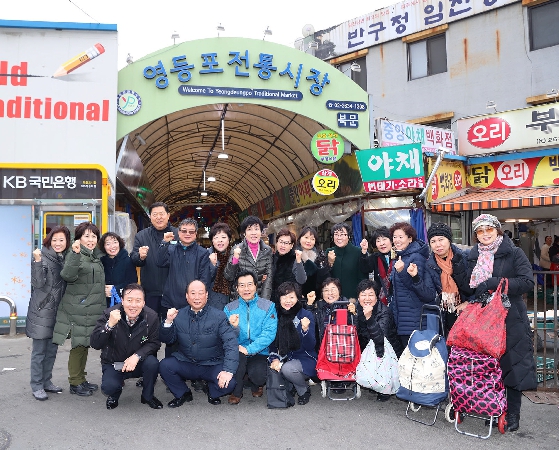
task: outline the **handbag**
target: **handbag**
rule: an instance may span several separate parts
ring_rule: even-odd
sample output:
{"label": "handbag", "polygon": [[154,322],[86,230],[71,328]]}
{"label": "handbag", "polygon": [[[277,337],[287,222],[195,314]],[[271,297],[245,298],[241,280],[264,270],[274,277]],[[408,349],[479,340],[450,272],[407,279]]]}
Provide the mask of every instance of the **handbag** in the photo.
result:
{"label": "handbag", "polygon": [[286,380],[281,373],[273,369],[272,370],[268,365],[267,370],[266,395],[267,395],[267,406],[269,409],[286,408],[293,406],[295,404],[294,397],[291,391],[293,387],[292,383]]}
{"label": "handbag", "polygon": [[460,347],[499,358],[503,355],[506,349],[506,334],[505,321],[508,311],[503,305],[503,301],[506,297],[508,289],[508,279],[503,278],[500,282],[497,288],[488,299],[485,306],[481,303],[477,303],[469,304],[460,314],[454,325],[450,330],[447,341],[448,345]]}
{"label": "handbag", "polygon": [[122,302],[122,301],[115,287],[113,286],[111,290],[111,298],[110,307],[111,307]]}
{"label": "handbag", "polygon": [[369,388],[381,394],[395,394],[400,385],[398,371],[398,359],[393,348],[385,336],[384,338],[384,355],[381,359],[377,357],[374,341],[370,340],[362,354],[361,359],[356,369],[356,382],[365,388]]}

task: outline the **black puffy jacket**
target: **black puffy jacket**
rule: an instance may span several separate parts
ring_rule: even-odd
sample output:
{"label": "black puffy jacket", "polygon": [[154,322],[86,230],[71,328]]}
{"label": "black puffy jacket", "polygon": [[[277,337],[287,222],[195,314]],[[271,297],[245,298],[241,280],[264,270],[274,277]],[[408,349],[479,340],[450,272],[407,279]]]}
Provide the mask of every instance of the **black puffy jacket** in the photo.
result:
{"label": "black puffy jacket", "polygon": [[398,336],[396,327],[391,310],[378,300],[373,309],[371,317],[366,321],[361,305],[357,305],[358,320],[357,324],[359,341],[362,353],[370,340],[373,340],[377,356],[382,357],[384,354],[384,336],[392,346],[398,358],[399,358],[404,349]]}
{"label": "black puffy jacket", "polygon": [[32,290],[31,297],[26,318],[26,335],[33,339],[47,339],[52,338],[58,307],[66,289],[66,283],[60,274],[64,264],[64,255],[57,255],[53,249],[43,246],[41,251],[42,257],[40,262],[31,261],[31,282]]}

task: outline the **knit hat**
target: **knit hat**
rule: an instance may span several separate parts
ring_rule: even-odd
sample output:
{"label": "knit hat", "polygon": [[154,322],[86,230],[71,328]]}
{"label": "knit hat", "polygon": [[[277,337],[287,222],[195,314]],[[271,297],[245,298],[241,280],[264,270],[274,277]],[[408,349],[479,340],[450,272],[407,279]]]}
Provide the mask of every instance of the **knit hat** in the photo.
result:
{"label": "knit hat", "polygon": [[441,222],[438,222],[431,225],[427,231],[428,241],[430,241],[432,237],[437,236],[442,236],[447,238],[451,243],[453,239],[452,231],[450,227],[446,224]]}
{"label": "knit hat", "polygon": [[501,226],[499,220],[495,216],[488,214],[482,214],[476,218],[472,223],[474,233],[479,227],[484,226],[490,226],[500,230]]}

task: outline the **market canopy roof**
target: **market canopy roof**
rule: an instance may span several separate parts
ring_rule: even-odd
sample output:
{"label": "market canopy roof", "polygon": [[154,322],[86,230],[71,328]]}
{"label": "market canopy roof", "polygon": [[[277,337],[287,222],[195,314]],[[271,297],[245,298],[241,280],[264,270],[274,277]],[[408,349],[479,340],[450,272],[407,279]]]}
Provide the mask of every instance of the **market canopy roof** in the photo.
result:
{"label": "market canopy roof", "polygon": [[476,210],[505,209],[525,207],[534,207],[559,205],[559,188],[555,187],[547,188],[517,189],[510,190],[482,191],[470,192],[464,195],[450,199],[444,198],[438,201],[434,201],[431,205],[433,212],[452,212]]}
{"label": "market canopy roof", "polygon": [[[182,43],[149,55],[121,70],[119,74],[119,92],[134,91],[141,98],[142,106],[135,115],[118,115],[118,131],[119,147],[126,136],[140,157],[156,200],[167,202],[175,210],[182,205],[198,202],[211,203],[233,203],[240,211],[271,195],[278,190],[321,168],[310,152],[310,142],[314,134],[323,129],[333,129],[358,149],[370,147],[368,96],[360,87],[332,66],[299,50],[260,40],[233,38],[216,38]],[[348,106],[354,110],[345,111],[358,117],[359,128],[339,127],[338,115]],[[172,72],[174,63],[186,61],[191,65],[189,81],[181,83]],[[157,76],[149,78],[158,65],[162,65],[167,73],[168,87],[156,87]],[[224,117],[224,144],[228,159],[217,159],[222,147],[221,121]],[[206,182],[207,197],[202,197],[204,168],[207,176],[215,176],[216,182]],[[206,63],[212,59],[220,64],[214,67],[224,70],[220,73],[199,73],[211,69]],[[271,56],[275,70],[265,70],[258,65]],[[240,55],[242,65],[231,61]],[[306,77],[318,74],[317,81]],[[336,109],[331,102],[341,102]],[[250,74],[239,77],[238,72]]]}

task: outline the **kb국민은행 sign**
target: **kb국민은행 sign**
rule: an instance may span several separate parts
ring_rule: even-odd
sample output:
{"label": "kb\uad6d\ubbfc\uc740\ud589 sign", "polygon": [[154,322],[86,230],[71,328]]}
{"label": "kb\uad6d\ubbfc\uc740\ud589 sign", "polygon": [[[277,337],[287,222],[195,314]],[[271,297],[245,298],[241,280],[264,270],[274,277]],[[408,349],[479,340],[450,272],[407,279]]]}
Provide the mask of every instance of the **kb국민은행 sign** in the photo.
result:
{"label": "kb\uad6d\ubbfc\uc740\ud589 sign", "polygon": [[356,156],[363,183],[364,190],[367,192],[386,192],[396,190],[403,190],[421,188],[425,187],[425,183],[421,143],[397,146],[356,151]]}

